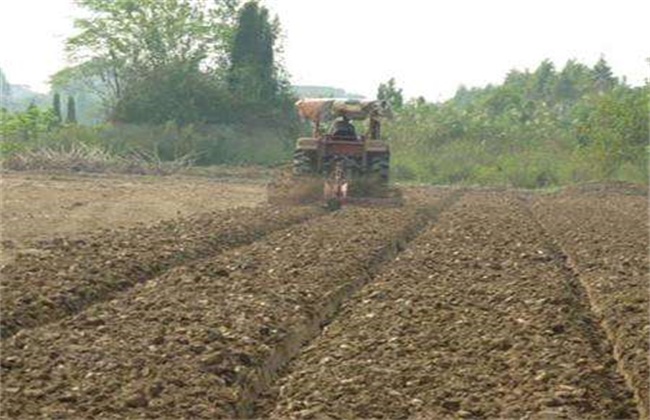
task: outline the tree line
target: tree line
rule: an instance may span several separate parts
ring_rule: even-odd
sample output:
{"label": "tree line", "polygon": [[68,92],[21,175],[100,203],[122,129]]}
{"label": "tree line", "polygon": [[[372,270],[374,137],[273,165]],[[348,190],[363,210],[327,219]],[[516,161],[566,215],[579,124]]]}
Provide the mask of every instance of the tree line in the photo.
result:
{"label": "tree line", "polygon": [[386,132],[391,138],[394,155],[394,171],[397,178],[436,183],[499,184],[532,187],[541,187],[594,180],[617,179],[646,183],[648,179],[648,101],[650,90],[648,86],[634,87],[615,77],[609,65],[603,57],[592,67],[571,59],[559,70],[548,59],[532,71],[511,70],[502,84],[476,88],[459,87],[454,97],[442,103],[432,104],[419,98],[402,105],[401,92],[392,84],[385,84],[379,93],[393,102],[399,110],[395,122],[387,124]]}
{"label": "tree line", "polygon": [[[49,109],[31,105],[25,112],[2,111],[0,127],[2,153],[45,145],[66,147],[76,143],[90,144],[120,155],[144,149],[166,161],[192,154],[198,164],[233,163],[275,164],[290,157],[296,136],[309,131],[298,119],[293,106],[295,97],[280,59],[280,21],[256,1],[222,0],[78,0],[86,15],[75,22],[79,32],[68,40],[67,49],[77,63],[53,75],[51,86],[56,93]],[[500,184],[539,187],[599,179],[621,179],[647,183],[648,137],[648,87],[633,87],[617,77],[603,57],[591,67],[572,59],[559,69],[547,59],[533,70],[511,70],[500,84],[469,88],[461,86],[451,100],[431,104],[421,97],[406,101],[394,78],[378,86],[377,97],[392,103],[397,118],[384,124],[393,152],[392,179],[436,183]],[[0,88],[4,92],[10,87],[0,70]],[[75,121],[90,121],[101,124],[89,127]],[[64,116],[62,97],[69,97]]]}
{"label": "tree line", "polygon": [[56,74],[52,79],[54,87],[80,84],[100,98],[104,106],[108,120],[121,123],[158,124],[174,121],[180,125],[192,123],[226,123],[248,118],[279,118],[278,110],[286,112],[290,103],[288,82],[276,56],[280,29],[279,20],[270,16],[268,10],[253,0],[242,4],[235,0],[143,0],[137,1],[81,0],[77,4],[89,13],[89,17],[77,19],[75,25],[79,32],[67,41],[68,53],[80,63]]}
{"label": "tree line", "polygon": [[[3,141],[0,145],[5,153],[34,146],[66,147],[76,141],[87,142],[124,154],[143,148],[163,159],[176,159],[179,153],[195,155],[200,164],[227,163],[271,163],[290,150],[292,139],[298,135],[301,125],[293,109],[294,100],[286,72],[280,64],[280,22],[256,1],[222,0],[78,0],[77,5],[85,11],[85,17],[75,20],[77,33],[67,40],[67,51],[76,64],[58,72],[50,78],[55,100],[50,108],[32,106],[24,112],[3,112],[2,125]],[[78,126],[71,130],[61,109],[62,94],[75,99],[74,119],[93,123],[94,127]],[[273,134],[272,138],[259,134],[262,129]],[[257,145],[260,138],[266,139],[271,144]],[[65,126],[65,133],[56,127]],[[165,133],[157,137],[151,133]]]}

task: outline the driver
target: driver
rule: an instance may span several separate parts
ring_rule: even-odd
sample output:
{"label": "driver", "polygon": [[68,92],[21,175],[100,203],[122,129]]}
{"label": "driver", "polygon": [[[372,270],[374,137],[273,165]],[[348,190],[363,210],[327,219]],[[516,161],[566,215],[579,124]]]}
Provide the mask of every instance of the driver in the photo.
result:
{"label": "driver", "polygon": [[332,126],[330,132],[331,136],[344,137],[352,137],[356,138],[356,131],[354,125],[350,123],[349,119],[344,115],[342,118],[335,121]]}

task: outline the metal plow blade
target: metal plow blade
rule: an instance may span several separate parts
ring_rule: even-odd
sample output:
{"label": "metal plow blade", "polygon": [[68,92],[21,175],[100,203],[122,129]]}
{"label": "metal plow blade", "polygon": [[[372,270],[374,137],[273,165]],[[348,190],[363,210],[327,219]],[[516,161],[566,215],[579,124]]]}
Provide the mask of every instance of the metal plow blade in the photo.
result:
{"label": "metal plow blade", "polygon": [[324,195],[323,195],[327,208],[334,210],[339,208],[343,205],[347,203],[348,195],[348,187],[349,185],[343,161],[339,161],[335,165],[329,177],[325,180],[324,187]]}

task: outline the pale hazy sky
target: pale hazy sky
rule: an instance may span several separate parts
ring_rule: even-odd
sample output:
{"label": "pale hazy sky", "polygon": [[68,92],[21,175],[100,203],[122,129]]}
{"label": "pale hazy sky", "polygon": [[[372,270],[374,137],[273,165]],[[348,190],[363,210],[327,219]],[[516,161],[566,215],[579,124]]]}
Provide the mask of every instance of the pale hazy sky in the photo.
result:
{"label": "pale hazy sky", "polygon": [[[263,4],[279,15],[284,31],[285,63],[294,84],[328,85],[374,98],[378,84],[394,76],[407,98],[422,95],[429,100],[447,99],[461,83],[469,87],[501,82],[510,69],[533,69],[546,57],[560,67],[571,57],[592,66],[602,54],[613,68],[616,76],[626,76],[630,84],[639,85],[649,78],[650,68],[645,58],[650,57],[650,0],[445,0],[262,0]],[[26,84],[39,91],[46,92],[48,77],[66,65],[63,42],[73,31],[73,17],[79,13],[72,0],[0,0],[0,65],[12,84]]]}

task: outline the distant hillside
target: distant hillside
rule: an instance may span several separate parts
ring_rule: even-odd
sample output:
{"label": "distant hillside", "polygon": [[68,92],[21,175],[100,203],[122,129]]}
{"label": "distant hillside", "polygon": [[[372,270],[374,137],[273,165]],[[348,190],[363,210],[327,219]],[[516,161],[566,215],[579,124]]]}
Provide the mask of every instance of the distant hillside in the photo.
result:
{"label": "distant hillside", "polygon": [[38,106],[50,106],[50,97],[51,96],[32,91],[28,85],[10,85],[10,92],[7,104],[8,104],[7,109],[14,111],[20,111],[24,110],[32,103]]}
{"label": "distant hillside", "polygon": [[292,88],[295,94],[300,98],[313,97],[326,97],[324,98],[333,97],[340,98],[361,99],[366,98],[362,95],[349,93],[342,89],[333,87],[323,86],[294,85]]}
{"label": "distant hillside", "polygon": [[32,103],[38,106],[50,106],[50,98],[49,96],[32,91],[28,86],[24,85],[11,84],[6,78],[1,68],[0,69],[0,107],[5,108],[10,111],[23,111]]}

